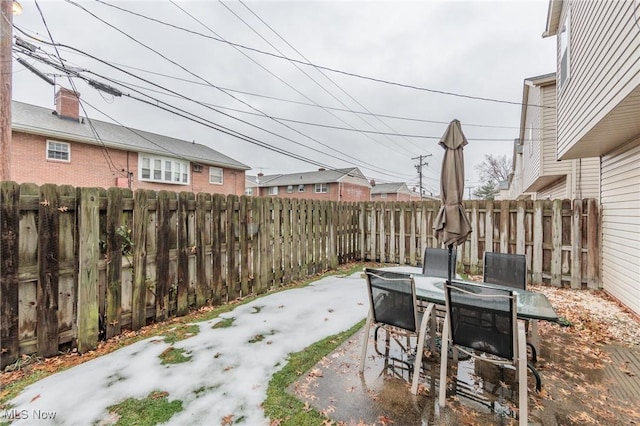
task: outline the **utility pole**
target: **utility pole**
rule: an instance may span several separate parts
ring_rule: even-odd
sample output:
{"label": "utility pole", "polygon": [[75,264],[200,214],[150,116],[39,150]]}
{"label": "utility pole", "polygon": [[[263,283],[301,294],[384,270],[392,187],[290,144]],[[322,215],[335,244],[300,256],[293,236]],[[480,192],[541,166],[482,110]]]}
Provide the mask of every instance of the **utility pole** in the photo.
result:
{"label": "utility pole", "polygon": [[415,166],[418,172],[419,176],[419,183],[420,199],[424,198],[423,197],[423,175],[422,170],[423,166],[429,166],[427,165],[429,164],[424,162],[425,159],[432,156],[432,154],[427,154],[429,155],[421,155],[417,157],[413,157],[412,160],[419,160],[417,165]]}
{"label": "utility pole", "polygon": [[12,39],[13,33],[12,28],[13,12],[13,0],[0,0],[0,106],[0,181],[6,181],[11,179],[10,169],[11,141],[12,134],[11,127],[12,122],[11,115],[12,89]]}

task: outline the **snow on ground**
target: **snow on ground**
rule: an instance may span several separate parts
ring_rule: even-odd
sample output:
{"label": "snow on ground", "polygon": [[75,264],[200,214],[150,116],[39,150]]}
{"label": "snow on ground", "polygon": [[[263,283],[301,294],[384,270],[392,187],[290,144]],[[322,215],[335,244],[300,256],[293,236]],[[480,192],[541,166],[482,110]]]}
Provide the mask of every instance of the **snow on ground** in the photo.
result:
{"label": "snow on ground", "polygon": [[[365,280],[357,273],[347,277],[332,276],[323,278],[304,288],[292,289],[268,295],[236,308],[221,316],[234,319],[231,327],[212,329],[219,319],[198,323],[201,331],[195,336],[175,343],[173,347],[184,349],[191,360],[181,364],[162,365],[159,356],[169,346],[161,336],[150,338],[41,380],[29,386],[11,402],[13,413],[23,413],[24,420],[15,420],[15,424],[89,425],[109,422],[108,407],[129,398],[144,398],[154,390],[169,392],[169,400],[182,400],[184,409],[171,418],[169,425],[204,425],[219,424],[224,416],[232,415],[237,424],[253,425],[270,424],[261,408],[271,376],[286,364],[289,353],[296,352],[326,337],[347,330],[367,315],[368,305]],[[265,336],[263,340],[253,343],[248,342],[259,335]],[[36,419],[37,414],[44,414],[54,419]]]}

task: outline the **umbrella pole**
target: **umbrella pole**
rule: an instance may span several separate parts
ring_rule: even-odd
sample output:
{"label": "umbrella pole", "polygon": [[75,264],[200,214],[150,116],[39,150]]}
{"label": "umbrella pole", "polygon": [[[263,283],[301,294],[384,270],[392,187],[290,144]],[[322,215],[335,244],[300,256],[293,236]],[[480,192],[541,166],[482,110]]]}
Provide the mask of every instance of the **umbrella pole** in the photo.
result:
{"label": "umbrella pole", "polygon": [[448,247],[448,284],[451,284],[452,280],[452,260],[453,244],[450,244]]}

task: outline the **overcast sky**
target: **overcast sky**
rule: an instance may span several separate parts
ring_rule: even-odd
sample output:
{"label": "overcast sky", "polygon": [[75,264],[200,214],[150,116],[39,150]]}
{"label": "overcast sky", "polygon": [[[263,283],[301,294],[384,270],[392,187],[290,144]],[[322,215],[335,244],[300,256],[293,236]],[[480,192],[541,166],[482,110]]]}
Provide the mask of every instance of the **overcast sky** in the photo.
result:
{"label": "overcast sky", "polygon": [[[39,47],[37,54],[57,63],[60,56],[68,70],[116,88],[127,96],[118,97],[98,91],[77,76],[72,79],[89,117],[205,144],[251,167],[250,175],[310,171],[322,167],[341,168],[355,166],[375,181],[403,181],[412,186],[418,183],[415,157],[425,156],[424,185],[427,192],[438,193],[442,150],[437,144],[451,119],[458,118],[470,143],[465,150],[467,186],[478,185],[475,167],[487,153],[512,155],[513,139],[517,139],[524,78],[555,72],[555,39],[543,39],[548,1],[471,2],[453,1],[394,2],[254,1],[233,2],[201,1],[145,1],[125,2],[22,0],[23,14],[14,17],[14,24],[31,36],[69,46],[54,48],[15,31],[20,37]],[[14,61],[13,99],[42,106],[53,106],[54,88]],[[57,75],[55,84],[70,88],[72,82],[60,71],[14,51],[43,72]],[[158,108],[179,108],[199,123]],[[212,129],[222,125],[241,138]],[[472,99],[468,97],[488,98],[506,102]]]}

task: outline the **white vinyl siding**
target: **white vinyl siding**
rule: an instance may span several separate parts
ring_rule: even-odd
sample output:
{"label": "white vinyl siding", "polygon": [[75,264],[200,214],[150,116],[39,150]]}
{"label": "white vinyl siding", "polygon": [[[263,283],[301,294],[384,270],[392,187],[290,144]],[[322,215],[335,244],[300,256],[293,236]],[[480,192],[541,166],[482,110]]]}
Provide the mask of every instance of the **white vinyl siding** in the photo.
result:
{"label": "white vinyl siding", "polygon": [[[540,108],[532,107],[526,107],[525,125],[527,130],[525,132],[525,139],[523,142],[522,171],[523,181],[523,189],[527,188],[535,182],[539,177],[541,173],[541,142],[540,144],[541,134],[540,129],[542,126]],[[536,86],[529,88],[528,104],[535,105],[539,105],[541,99],[540,94],[540,88]]]}
{"label": "white vinyl siding", "polygon": [[223,178],[224,172],[223,174],[223,169],[218,167],[209,167],[209,183],[214,184],[223,184]]}
{"label": "white vinyl siding", "polygon": [[139,154],[139,169],[138,176],[139,180],[173,184],[188,185],[190,182],[190,171],[189,162],[178,160],[172,158],[155,156],[143,154]]}
{"label": "white vinyl siding", "polygon": [[587,158],[572,160],[571,161],[573,165],[572,170],[572,175],[573,181],[571,185],[573,191],[571,197],[581,199],[591,198],[600,199],[600,157]]}
{"label": "white vinyl siding", "polygon": [[570,198],[567,192],[567,186],[566,177],[560,179],[556,182],[552,184],[547,187],[540,190],[536,195],[536,199],[552,199],[550,200]]}
{"label": "white vinyl siding", "polygon": [[70,143],[47,140],[46,157],[47,160],[59,161],[64,162],[70,162],[70,157],[71,153],[70,148]]}
{"label": "white vinyl siding", "polygon": [[[558,104],[559,154],[561,158],[591,157],[605,154],[625,141],[630,140],[638,131],[633,129],[633,122],[637,122],[637,101],[640,97],[640,62],[638,58],[640,51],[640,35],[633,9],[639,3],[632,1],[573,1],[564,3],[560,26],[570,13],[571,36],[570,47],[571,77],[559,94]],[[558,68],[560,65],[560,43],[558,35],[557,40]],[[627,98],[632,92],[636,98]]]}
{"label": "white vinyl siding", "polygon": [[632,146],[602,157],[602,283],[604,289],[636,313],[640,315],[640,245],[640,166],[640,138],[631,145]]}
{"label": "white vinyl siding", "polygon": [[542,169],[541,174],[546,176],[561,175],[565,175],[571,171],[571,161],[557,161],[556,114],[555,106],[556,104],[556,85],[548,85],[541,88],[542,96],[542,104],[546,107],[555,107],[542,109],[542,124],[545,129],[541,132],[543,151]]}

